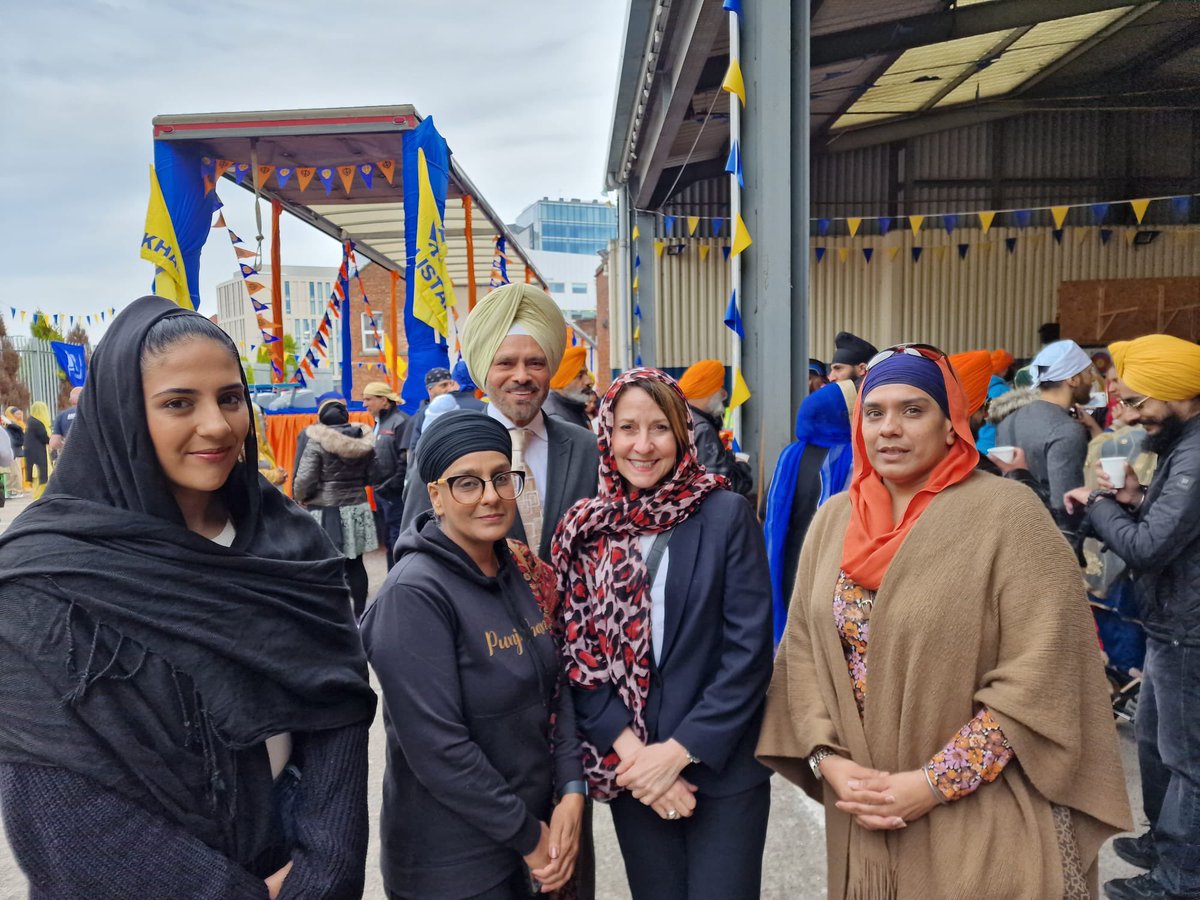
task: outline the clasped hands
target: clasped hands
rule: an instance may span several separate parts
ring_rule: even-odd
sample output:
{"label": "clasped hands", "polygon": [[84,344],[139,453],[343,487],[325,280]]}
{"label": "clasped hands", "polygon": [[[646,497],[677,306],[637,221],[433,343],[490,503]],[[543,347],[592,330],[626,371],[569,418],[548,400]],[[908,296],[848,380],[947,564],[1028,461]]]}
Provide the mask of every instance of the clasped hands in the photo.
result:
{"label": "clasped hands", "polygon": [[857,825],[868,830],[898,830],[929,813],[938,803],[922,770],[916,770],[894,774],[866,768],[840,756],[829,756],[820,762],[821,775],[838,797],[836,807],[853,816]]}
{"label": "clasped hands", "polygon": [[568,794],[563,796],[552,812],[550,824],[542,823],[539,842],[533,852],[524,858],[532,876],[540,883],[542,894],[557,890],[565,885],[573,873],[578,852],[582,817],[585,803],[583,794]]}
{"label": "clasped hands", "polygon": [[649,745],[643,744],[628,727],[613,744],[622,760],[616,771],[618,785],[629,790],[635,798],[645,805],[652,807],[662,818],[670,820],[691,817],[696,805],[695,793],[697,788],[680,775],[689,762],[687,750],[675,739]]}

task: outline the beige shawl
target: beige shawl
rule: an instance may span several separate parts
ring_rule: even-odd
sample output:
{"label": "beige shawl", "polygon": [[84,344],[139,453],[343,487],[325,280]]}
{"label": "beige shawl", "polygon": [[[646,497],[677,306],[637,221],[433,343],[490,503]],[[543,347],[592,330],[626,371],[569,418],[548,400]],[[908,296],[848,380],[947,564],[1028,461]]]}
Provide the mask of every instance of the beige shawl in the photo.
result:
{"label": "beige shawl", "polygon": [[[913,528],[884,577],[872,611],[865,710],[860,720],[831,607],[850,510],[845,494],[831,499],[815,517],[803,548],[786,631],[778,651],[758,751],[761,760],[826,805],[829,897],[856,900],[939,900],[947,897],[1060,898],[1063,878],[1051,804],[1070,808],[1085,871],[1094,867],[1102,842],[1132,824],[1098,644],[1076,561],[1043,506],[1024,485],[980,473],[938,495]],[[895,832],[869,832],[835,807],[836,796],[813,777],[806,759],[817,746],[827,745],[863,765],[893,772],[920,769],[984,704],[992,710],[1016,754],[999,779]]]}

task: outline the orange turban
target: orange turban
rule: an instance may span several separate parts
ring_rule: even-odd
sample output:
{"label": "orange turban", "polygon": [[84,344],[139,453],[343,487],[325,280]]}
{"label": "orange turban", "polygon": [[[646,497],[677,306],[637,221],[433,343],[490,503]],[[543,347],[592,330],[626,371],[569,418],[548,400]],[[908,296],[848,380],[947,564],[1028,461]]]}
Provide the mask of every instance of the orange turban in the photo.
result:
{"label": "orange turban", "polygon": [[1002,349],[991,350],[992,370],[993,374],[1002,377],[1014,361],[1013,355],[1006,350]]}
{"label": "orange turban", "polygon": [[725,380],[725,367],[721,361],[714,359],[706,359],[698,362],[689,367],[680,378],[678,383],[685,396],[688,400],[700,400],[711,396],[723,388]]}
{"label": "orange turban", "polygon": [[566,349],[559,367],[550,382],[550,388],[557,390],[562,390],[584,370],[585,366],[587,350],[583,345],[577,345]]}
{"label": "orange turban", "polygon": [[982,408],[987,398],[987,389],[994,371],[992,354],[984,349],[951,355],[949,360],[963,388],[967,401],[967,414],[970,415]]}

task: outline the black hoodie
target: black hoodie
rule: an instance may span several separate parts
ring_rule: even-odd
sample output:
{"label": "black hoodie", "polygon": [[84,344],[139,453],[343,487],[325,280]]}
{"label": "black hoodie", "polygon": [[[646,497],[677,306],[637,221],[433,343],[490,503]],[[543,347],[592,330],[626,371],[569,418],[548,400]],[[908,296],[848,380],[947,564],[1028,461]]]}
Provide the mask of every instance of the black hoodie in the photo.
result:
{"label": "black hoodie", "polygon": [[[568,782],[584,778],[572,703],[553,637],[542,621],[542,613],[503,541],[495,545],[501,568],[496,578],[485,576],[467,554],[445,535],[430,512],[414,521],[397,542],[395,565],[362,623],[362,639],[381,684],[387,740],[387,765],[381,822],[382,866],[385,885],[392,892],[420,898],[461,897],[481,892],[505,879],[538,844],[541,821],[548,822],[557,792]],[[552,710],[558,714],[553,738],[550,725]]]}

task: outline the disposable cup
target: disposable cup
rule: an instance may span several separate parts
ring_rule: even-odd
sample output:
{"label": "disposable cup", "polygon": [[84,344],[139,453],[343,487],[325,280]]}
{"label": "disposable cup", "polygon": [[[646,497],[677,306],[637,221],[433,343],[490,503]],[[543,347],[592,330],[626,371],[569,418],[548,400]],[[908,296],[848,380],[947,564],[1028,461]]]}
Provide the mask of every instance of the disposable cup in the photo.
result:
{"label": "disposable cup", "polygon": [[1106,407],[1108,402],[1108,394],[1102,391],[1094,391],[1090,396],[1089,400],[1085,407],[1089,409],[1100,409]]}
{"label": "disposable cup", "polygon": [[1103,470],[1107,475],[1112,484],[1114,489],[1119,490],[1124,487],[1126,474],[1126,462],[1125,458],[1103,458],[1099,460]]}
{"label": "disposable cup", "polygon": [[1015,458],[1016,446],[997,446],[992,448],[988,452],[988,456],[993,456],[1006,463],[1012,463]]}

